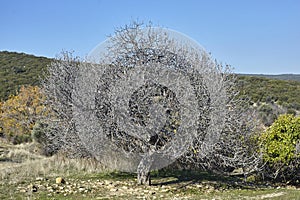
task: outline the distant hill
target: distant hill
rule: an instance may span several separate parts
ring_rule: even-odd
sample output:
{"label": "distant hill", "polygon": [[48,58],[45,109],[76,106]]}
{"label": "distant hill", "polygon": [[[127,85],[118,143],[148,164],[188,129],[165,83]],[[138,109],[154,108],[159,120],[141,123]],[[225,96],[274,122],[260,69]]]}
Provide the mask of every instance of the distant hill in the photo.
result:
{"label": "distant hill", "polygon": [[300,81],[300,74],[285,74],[273,75],[257,74],[237,74],[240,76],[245,76],[256,77],[260,77],[272,79],[285,80]]}
{"label": "distant hill", "polygon": [[18,53],[14,52],[2,51],[0,54],[0,100],[6,100],[10,94],[14,94],[20,87],[22,85],[39,85],[39,78],[42,74],[42,71],[46,69],[47,65],[50,65],[51,59],[44,57],[38,57],[33,55],[29,55],[24,53]]}
{"label": "distant hill", "polygon": [[262,77],[250,76],[242,76],[238,76],[237,85],[241,96],[250,97],[251,101],[251,105],[258,111],[261,119],[263,123],[267,126],[271,125],[276,118],[281,114],[287,113],[294,114],[300,114],[300,81],[282,80],[266,78]]}
{"label": "distant hill", "polygon": [[[251,100],[251,104],[259,111],[265,124],[268,125],[280,114],[288,112],[293,113],[300,113],[300,74],[265,75],[257,74],[238,74],[237,86],[240,91],[240,95],[248,96]],[[0,54],[0,100],[3,101],[7,99],[10,94],[14,94],[20,87],[22,85],[39,85],[40,76],[44,73],[42,73],[52,61],[52,59],[21,53],[2,51]]]}

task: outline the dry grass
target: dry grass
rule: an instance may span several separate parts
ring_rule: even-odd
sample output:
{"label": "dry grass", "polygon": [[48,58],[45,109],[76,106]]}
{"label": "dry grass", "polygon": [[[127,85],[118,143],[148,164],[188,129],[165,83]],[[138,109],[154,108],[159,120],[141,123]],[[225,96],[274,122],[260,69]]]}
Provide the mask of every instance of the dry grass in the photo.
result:
{"label": "dry grass", "polygon": [[58,154],[51,157],[47,157],[37,154],[38,151],[36,143],[30,143],[18,145],[10,145],[2,143],[0,153],[0,181],[10,182],[13,183],[17,183],[26,179],[31,178],[55,176],[66,176],[72,173],[78,172],[85,173],[97,173],[107,171],[100,163],[93,159],[85,159],[81,158],[75,159],[71,159],[61,154]]}

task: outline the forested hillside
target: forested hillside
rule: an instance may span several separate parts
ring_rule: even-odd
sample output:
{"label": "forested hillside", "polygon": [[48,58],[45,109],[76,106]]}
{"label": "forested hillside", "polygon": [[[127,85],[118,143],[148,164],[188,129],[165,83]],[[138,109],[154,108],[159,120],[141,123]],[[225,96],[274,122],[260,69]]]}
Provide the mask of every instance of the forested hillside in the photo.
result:
{"label": "forested hillside", "polygon": [[[300,111],[300,81],[297,81],[300,75],[281,75],[262,77],[266,75],[245,75],[239,74],[237,85],[241,95],[248,95],[251,99],[251,105],[255,107],[260,113],[262,119],[265,125],[269,125],[276,119],[278,115],[286,112],[295,114]],[[10,94],[14,94],[22,85],[39,85],[39,79],[43,72],[50,63],[51,59],[43,57],[39,57],[22,53],[18,53],[4,51],[0,53],[0,100],[3,101],[7,99]],[[279,80],[275,78],[286,79],[293,79],[291,80]]]}
{"label": "forested hillside", "polygon": [[239,75],[237,85],[241,95],[249,96],[251,99],[251,105],[259,112],[260,118],[265,126],[270,126],[280,114],[288,113],[291,114],[295,114],[299,113],[300,109],[300,81],[292,81],[272,79],[260,77],[250,76],[245,76]]}
{"label": "forested hillside", "polygon": [[22,85],[38,85],[42,72],[51,61],[51,59],[43,57],[38,57],[22,53],[19,53],[3,51],[0,54],[0,100],[6,100],[10,94],[14,94]]}
{"label": "forested hillside", "polygon": [[242,95],[247,95],[251,96],[252,103],[276,103],[284,107],[292,109],[300,110],[300,82],[294,81],[287,81],[271,79],[257,77],[239,76],[238,86]]}

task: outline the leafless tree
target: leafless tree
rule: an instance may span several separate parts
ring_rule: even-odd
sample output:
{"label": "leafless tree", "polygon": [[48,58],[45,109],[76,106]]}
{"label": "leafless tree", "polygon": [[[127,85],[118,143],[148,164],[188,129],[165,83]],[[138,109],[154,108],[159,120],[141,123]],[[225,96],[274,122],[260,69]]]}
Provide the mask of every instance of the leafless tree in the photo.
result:
{"label": "leafless tree", "polygon": [[49,68],[49,75],[44,85],[49,101],[59,118],[58,123],[63,131],[56,135],[64,146],[83,146],[79,151],[87,151],[107,166],[124,171],[137,171],[139,184],[150,184],[150,171],[164,167],[178,159],[186,163],[192,163],[220,169],[224,169],[242,167],[246,173],[257,168],[259,161],[259,156],[257,152],[251,150],[251,135],[253,128],[251,115],[245,107],[244,100],[239,98],[234,85],[234,77],[229,68],[224,68],[214,60],[199,46],[180,34],[161,28],[156,28],[135,22],[130,25],[119,29],[99,48],[94,50],[88,59],[83,62],[72,58],[67,54],[61,59],[53,63]]}
{"label": "leafless tree", "polygon": [[77,134],[73,116],[73,110],[74,106],[72,94],[75,86],[75,81],[81,61],[80,58],[73,56],[72,52],[63,52],[52,62],[44,76],[45,77],[42,81],[42,85],[45,93],[47,97],[47,105],[52,108],[53,113],[48,120],[43,120],[41,123],[46,125],[47,129],[45,132],[47,139],[52,144],[46,148],[50,148],[49,152],[56,152],[59,150],[68,153],[68,156],[80,157],[85,156],[91,156],[85,148]]}

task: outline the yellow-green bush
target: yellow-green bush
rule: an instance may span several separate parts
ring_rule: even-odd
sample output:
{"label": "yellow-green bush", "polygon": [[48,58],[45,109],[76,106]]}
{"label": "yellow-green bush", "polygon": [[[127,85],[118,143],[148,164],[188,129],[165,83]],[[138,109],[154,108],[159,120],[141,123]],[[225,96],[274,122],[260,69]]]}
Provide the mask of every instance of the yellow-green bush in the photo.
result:
{"label": "yellow-green bush", "polygon": [[299,147],[300,137],[300,118],[290,114],[286,114],[284,115],[280,115],[276,121],[261,135],[260,140],[261,144],[261,148],[263,155],[263,161],[265,162],[269,172],[267,173],[272,173],[274,178],[280,178],[280,177],[285,179],[294,177],[289,177],[290,175],[295,176],[299,170],[300,164],[300,151]]}

